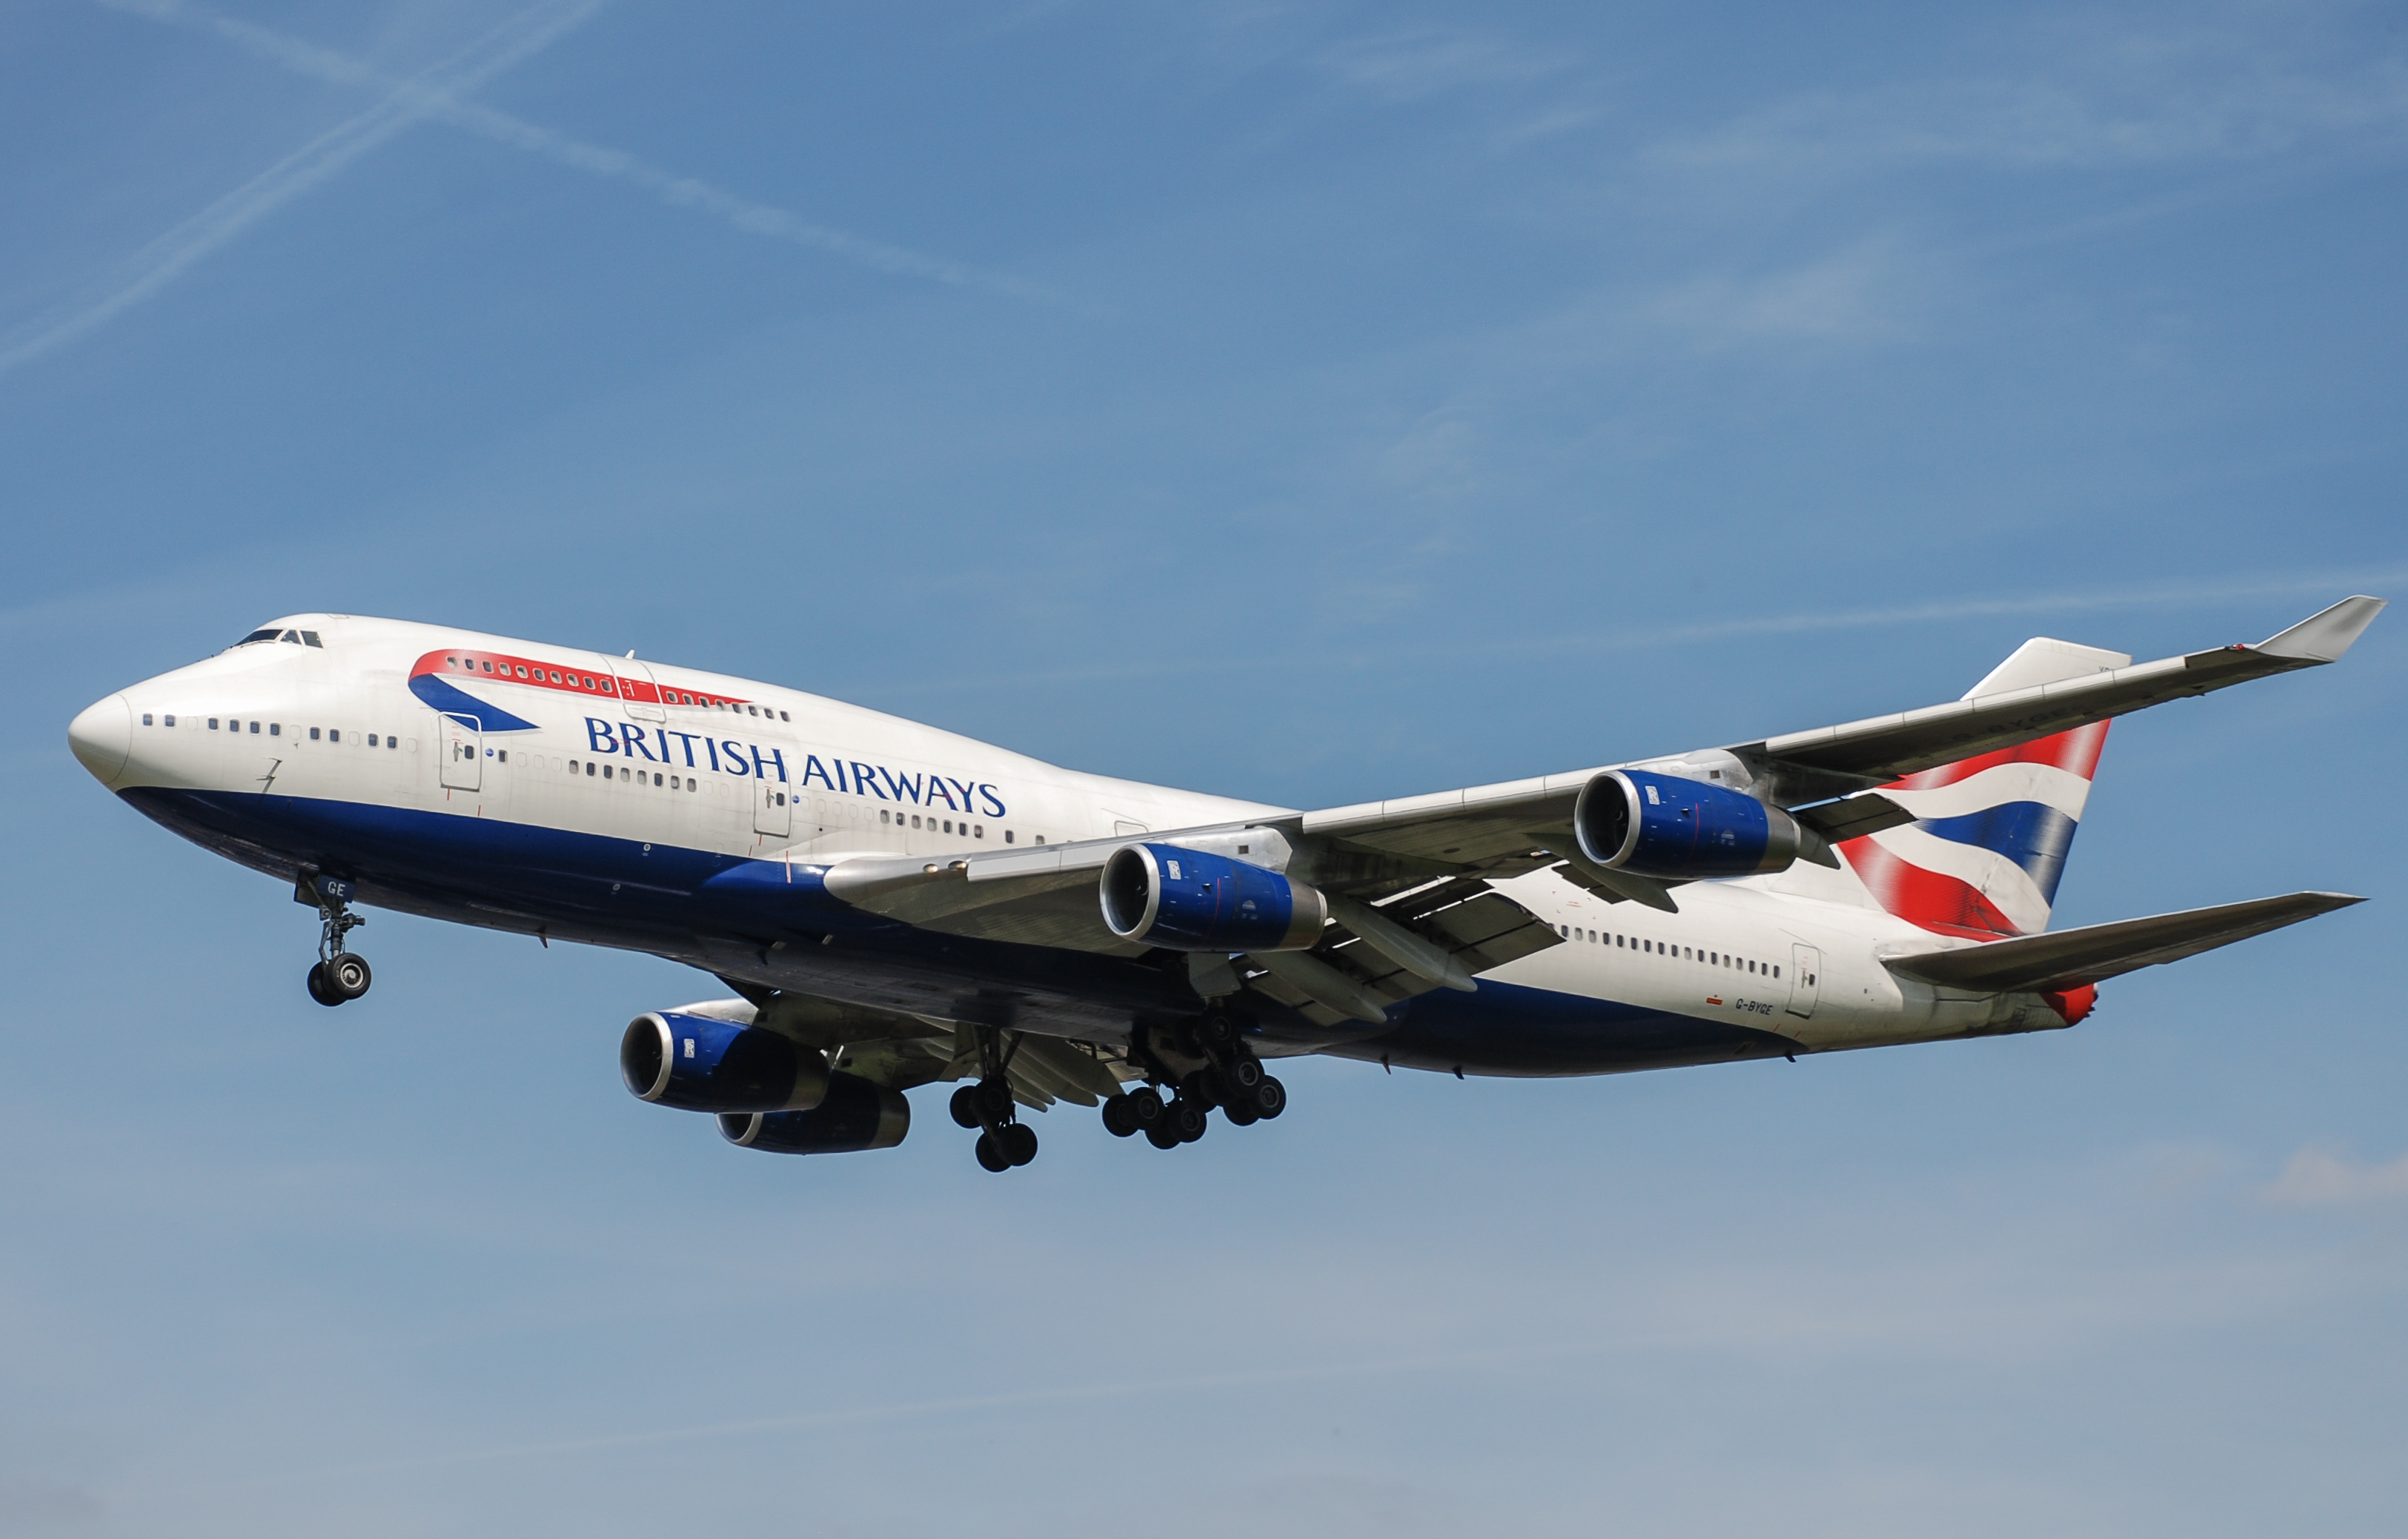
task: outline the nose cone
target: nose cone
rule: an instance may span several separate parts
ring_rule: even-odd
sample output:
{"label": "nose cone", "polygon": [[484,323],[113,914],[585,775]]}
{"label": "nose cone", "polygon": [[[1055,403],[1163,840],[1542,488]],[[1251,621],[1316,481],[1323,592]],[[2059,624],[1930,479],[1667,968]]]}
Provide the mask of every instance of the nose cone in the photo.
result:
{"label": "nose cone", "polygon": [[129,757],[132,736],[132,712],[122,694],[113,694],[86,708],[70,722],[68,737],[73,753],[88,771],[106,785],[113,785]]}

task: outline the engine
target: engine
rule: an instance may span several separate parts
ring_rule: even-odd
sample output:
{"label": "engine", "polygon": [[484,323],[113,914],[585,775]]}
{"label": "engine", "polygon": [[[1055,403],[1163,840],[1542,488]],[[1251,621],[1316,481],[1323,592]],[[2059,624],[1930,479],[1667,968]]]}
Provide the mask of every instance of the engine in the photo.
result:
{"label": "engine", "polygon": [[1171,845],[1137,843],[1115,851],[1106,862],[1099,885],[1105,924],[1121,939],[1182,950],[1228,952],[1304,949],[1315,945],[1328,918],[1328,903],[1318,890],[1247,862]]}
{"label": "engine", "polygon": [[824,1056],[777,1033],[729,1020],[678,1011],[647,1013],[631,1022],[623,1037],[619,1062],[628,1090],[644,1101],[688,1110],[725,1113],[782,1113],[808,1110],[820,1104],[831,1081]]}
{"label": "engine", "polygon": [[1784,869],[1799,858],[1800,828],[1787,813],[1742,792],[1698,781],[1645,771],[1613,771],[1596,776],[1583,790],[1575,805],[1574,830],[1582,853],[1600,866],[1665,880],[1739,876]]}
{"label": "engine", "polygon": [[789,1154],[838,1153],[890,1147],[902,1142],[910,1127],[910,1105],[904,1095],[856,1076],[838,1072],[828,1075],[826,1092],[817,1106],[803,1110],[723,1114],[717,1119],[723,1135],[739,1147]]}

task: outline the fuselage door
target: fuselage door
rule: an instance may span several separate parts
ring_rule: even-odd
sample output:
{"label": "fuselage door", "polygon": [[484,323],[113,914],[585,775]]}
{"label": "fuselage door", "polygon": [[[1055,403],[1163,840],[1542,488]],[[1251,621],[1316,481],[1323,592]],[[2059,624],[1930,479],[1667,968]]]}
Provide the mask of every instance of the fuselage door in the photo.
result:
{"label": "fuselage door", "polygon": [[782,782],[756,777],[750,780],[752,790],[755,833],[787,838],[791,836],[793,807],[788,786]]}
{"label": "fuselage door", "polygon": [[1820,952],[1817,948],[1794,943],[1787,1014],[1810,1019],[1814,1011],[1819,992]]}
{"label": "fuselage door", "polygon": [[480,721],[473,718],[440,713],[437,722],[437,741],[441,748],[441,786],[451,789],[473,791],[480,790],[483,749]]}
{"label": "fuselage door", "polygon": [[664,721],[667,719],[662,694],[647,665],[630,658],[610,658],[606,661],[617,679],[617,691],[625,715],[632,719],[649,721]]}

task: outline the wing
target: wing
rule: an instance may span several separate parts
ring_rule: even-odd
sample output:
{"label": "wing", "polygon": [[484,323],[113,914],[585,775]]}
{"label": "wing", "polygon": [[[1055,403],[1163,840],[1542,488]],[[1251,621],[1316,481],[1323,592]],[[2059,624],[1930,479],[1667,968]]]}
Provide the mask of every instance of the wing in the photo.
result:
{"label": "wing", "polygon": [[2324,892],[2299,893],[2003,940],[1885,960],[1892,972],[1936,985],[1990,992],[2058,990],[2094,983],[2143,967],[2172,962],[2362,902],[2358,896]]}
{"label": "wing", "polygon": [[1814,801],[2171,701],[2338,660],[2386,605],[2380,599],[2355,595],[2254,647],[2241,644],[1887,716],[1773,737],[1730,750],[1775,786],[1782,804]]}
{"label": "wing", "polygon": [[[1674,908],[1668,884],[1596,865],[1582,855],[1570,825],[1580,791],[1605,768],[1644,768],[1727,784],[1796,811],[1799,820],[1835,843],[1912,819],[1895,802],[1865,790],[1904,775],[2171,700],[2339,659],[2385,605],[2363,595],[2345,600],[2256,646],[2235,646],[1989,693],[1908,712],[1664,759],[1315,811],[1268,814],[1250,822],[1149,834],[1150,842],[1204,846],[1252,836],[1256,860],[1347,902],[1312,950],[1248,956],[1235,980],[1329,1023],[1376,1019],[1388,1003],[1434,987],[1469,987],[1469,976],[1560,941],[1553,930],[1487,883],[1545,867],[1606,899]],[[925,861],[881,856],[840,861],[824,874],[827,891],[857,907],[945,933],[1128,955],[1146,949],[1115,938],[1100,920],[1096,886],[1105,862],[1128,840],[1116,838]]]}

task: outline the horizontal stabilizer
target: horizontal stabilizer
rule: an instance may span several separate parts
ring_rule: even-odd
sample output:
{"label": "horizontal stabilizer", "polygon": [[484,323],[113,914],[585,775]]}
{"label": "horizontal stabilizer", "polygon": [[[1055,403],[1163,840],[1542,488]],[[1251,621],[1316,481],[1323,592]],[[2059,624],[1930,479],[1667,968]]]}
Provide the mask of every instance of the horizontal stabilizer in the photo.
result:
{"label": "horizontal stabilizer", "polygon": [[2090,984],[2146,966],[2174,962],[2365,901],[2352,895],[2310,891],[2009,939],[1936,952],[1885,959],[1885,965],[1894,973],[1940,986],[1989,992],[2054,991]]}

